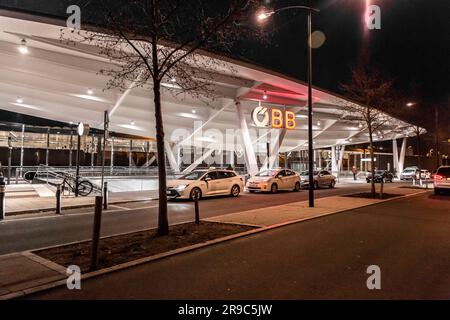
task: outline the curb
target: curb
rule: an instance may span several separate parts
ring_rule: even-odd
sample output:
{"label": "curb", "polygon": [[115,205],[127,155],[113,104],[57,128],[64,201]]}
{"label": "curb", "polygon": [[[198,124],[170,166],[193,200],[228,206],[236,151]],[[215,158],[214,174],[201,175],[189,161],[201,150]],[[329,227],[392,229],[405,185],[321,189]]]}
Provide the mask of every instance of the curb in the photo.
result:
{"label": "curb", "polygon": [[[18,216],[23,214],[40,213],[55,211],[55,207],[46,207],[48,208],[34,209],[15,211],[11,211],[6,213],[5,217],[12,216]],[[150,201],[158,200],[158,198],[143,198],[145,199],[129,200],[121,200],[110,202],[108,202],[108,205],[122,204],[127,203]],[[86,208],[93,207],[96,205],[93,203],[91,204],[84,204],[76,205],[62,206],[61,210],[69,210],[73,209]]]}
{"label": "curb", "polygon": [[[350,209],[343,209],[314,216],[284,222],[264,227],[260,226],[256,229],[243,232],[197,244],[177,249],[151,256],[142,258],[84,274],[81,275],[81,279],[84,280],[114,272],[127,269],[135,266],[150,262],[155,261],[207,247],[211,245],[222,243],[256,234],[262,232],[268,231],[282,227],[296,224],[304,221],[317,219],[322,217],[341,213],[347,211],[351,211],[370,206],[392,201],[399,200],[429,192],[422,190],[421,191],[384,200],[377,202],[364,205]],[[66,284],[66,279],[63,279],[17,292],[0,296],[0,300],[5,300],[18,298],[57,287],[61,286]],[[49,260],[39,257],[41,261],[45,260],[49,263],[53,263],[53,267],[59,270],[64,267],[56,264]],[[63,244],[32,250],[37,251],[45,249],[64,246],[69,244]],[[129,232],[108,236],[101,238],[106,238],[131,233]],[[24,254],[29,254],[34,255],[31,251],[25,251]],[[68,243],[73,244],[83,242],[87,240]],[[182,221],[180,224],[187,223]],[[211,221],[217,223],[222,222]],[[209,221],[207,219],[202,221]],[[252,226],[247,224],[242,224],[245,225]]]}

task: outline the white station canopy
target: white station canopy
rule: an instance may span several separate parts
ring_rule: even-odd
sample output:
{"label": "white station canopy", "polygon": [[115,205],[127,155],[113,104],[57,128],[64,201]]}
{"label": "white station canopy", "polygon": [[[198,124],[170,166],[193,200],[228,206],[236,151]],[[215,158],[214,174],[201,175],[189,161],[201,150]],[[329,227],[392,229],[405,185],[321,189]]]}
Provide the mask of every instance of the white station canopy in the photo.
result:
{"label": "white station canopy", "polygon": [[[155,132],[153,93],[147,88],[137,88],[124,92],[117,89],[105,90],[108,77],[97,74],[102,69],[109,69],[111,65],[106,58],[98,56],[96,48],[85,45],[81,47],[68,46],[59,41],[61,26],[43,22],[38,16],[28,20],[2,16],[0,11],[0,109],[11,111],[68,123],[86,122],[91,127],[102,129],[103,113],[107,109],[110,113],[110,130],[123,133],[154,138]],[[295,115],[296,129],[286,130],[279,152],[307,149],[307,85],[292,78],[242,62],[227,60],[234,70],[233,74],[215,71],[214,82],[215,99],[206,97],[199,99],[181,92],[175,96],[164,88],[162,93],[163,117],[167,138],[175,129],[184,128],[193,132],[196,122],[202,122],[203,130],[212,129],[224,130],[240,128],[234,101],[240,100],[248,128],[256,127],[251,114],[258,105],[292,111]],[[335,145],[368,142],[368,134],[357,119],[342,119],[343,107],[347,100],[317,88],[313,90],[314,132],[315,149]],[[408,136],[411,132],[406,129],[408,124],[389,116],[390,120],[379,130],[378,140],[386,140]],[[25,38],[28,52],[24,54],[17,49]]]}

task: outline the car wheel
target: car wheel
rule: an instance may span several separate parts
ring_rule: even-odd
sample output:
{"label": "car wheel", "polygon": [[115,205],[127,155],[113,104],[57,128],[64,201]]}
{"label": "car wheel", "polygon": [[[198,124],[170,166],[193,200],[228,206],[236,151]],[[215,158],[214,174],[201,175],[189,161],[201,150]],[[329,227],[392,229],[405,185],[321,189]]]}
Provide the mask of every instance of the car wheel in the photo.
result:
{"label": "car wheel", "polygon": [[300,183],[298,182],[295,183],[294,191],[296,192],[300,191],[301,187]]}
{"label": "car wheel", "polygon": [[332,180],[330,183],[330,186],[328,187],[333,188],[335,187],[335,180]]}
{"label": "car wheel", "polygon": [[201,192],[200,188],[196,187],[192,189],[190,193],[190,198],[191,200],[195,200],[197,198],[199,200],[200,200],[202,196],[202,192]]}
{"label": "car wheel", "polygon": [[317,181],[314,181],[314,189],[319,189],[319,185]]}
{"label": "car wheel", "polygon": [[238,185],[233,185],[232,189],[231,187],[231,191],[230,195],[234,197],[235,197],[239,196],[240,192],[240,189]]}
{"label": "car wheel", "polygon": [[439,195],[440,194],[440,190],[438,188],[434,188],[434,193],[435,195]]}
{"label": "car wheel", "polygon": [[270,192],[272,193],[276,193],[278,191],[278,187],[276,183],[272,184],[271,187]]}

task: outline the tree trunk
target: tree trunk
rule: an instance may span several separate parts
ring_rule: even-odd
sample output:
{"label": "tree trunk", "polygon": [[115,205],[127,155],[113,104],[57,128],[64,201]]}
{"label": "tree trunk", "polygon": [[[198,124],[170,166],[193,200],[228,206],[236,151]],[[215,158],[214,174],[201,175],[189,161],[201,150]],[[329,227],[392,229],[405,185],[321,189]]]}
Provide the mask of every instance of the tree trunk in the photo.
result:
{"label": "tree trunk", "polygon": [[166,182],[166,163],[165,158],[164,135],[161,104],[160,83],[159,81],[154,81],[153,91],[154,93],[155,117],[157,148],[158,173],[159,187],[159,202],[158,221],[158,225],[157,234],[161,236],[162,235],[168,235],[169,229],[167,207]]}
{"label": "tree trunk", "polygon": [[369,129],[370,149],[371,169],[371,194],[374,199],[376,197],[375,182],[375,163],[374,159],[373,142],[372,131],[371,126],[369,123],[368,129]]}

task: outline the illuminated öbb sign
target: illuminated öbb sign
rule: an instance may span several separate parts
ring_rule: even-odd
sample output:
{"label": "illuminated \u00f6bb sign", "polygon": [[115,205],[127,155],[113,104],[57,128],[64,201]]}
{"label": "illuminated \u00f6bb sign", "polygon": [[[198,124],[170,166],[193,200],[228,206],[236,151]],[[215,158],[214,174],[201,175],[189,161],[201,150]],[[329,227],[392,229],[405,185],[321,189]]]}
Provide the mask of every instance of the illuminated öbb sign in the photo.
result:
{"label": "illuminated \u00f6bb sign", "polygon": [[257,106],[259,107],[254,108],[251,115],[254,123],[257,127],[285,128],[288,129],[295,129],[296,125],[295,117],[295,113],[291,111],[283,111],[279,109],[275,108],[270,108],[262,106]]}

